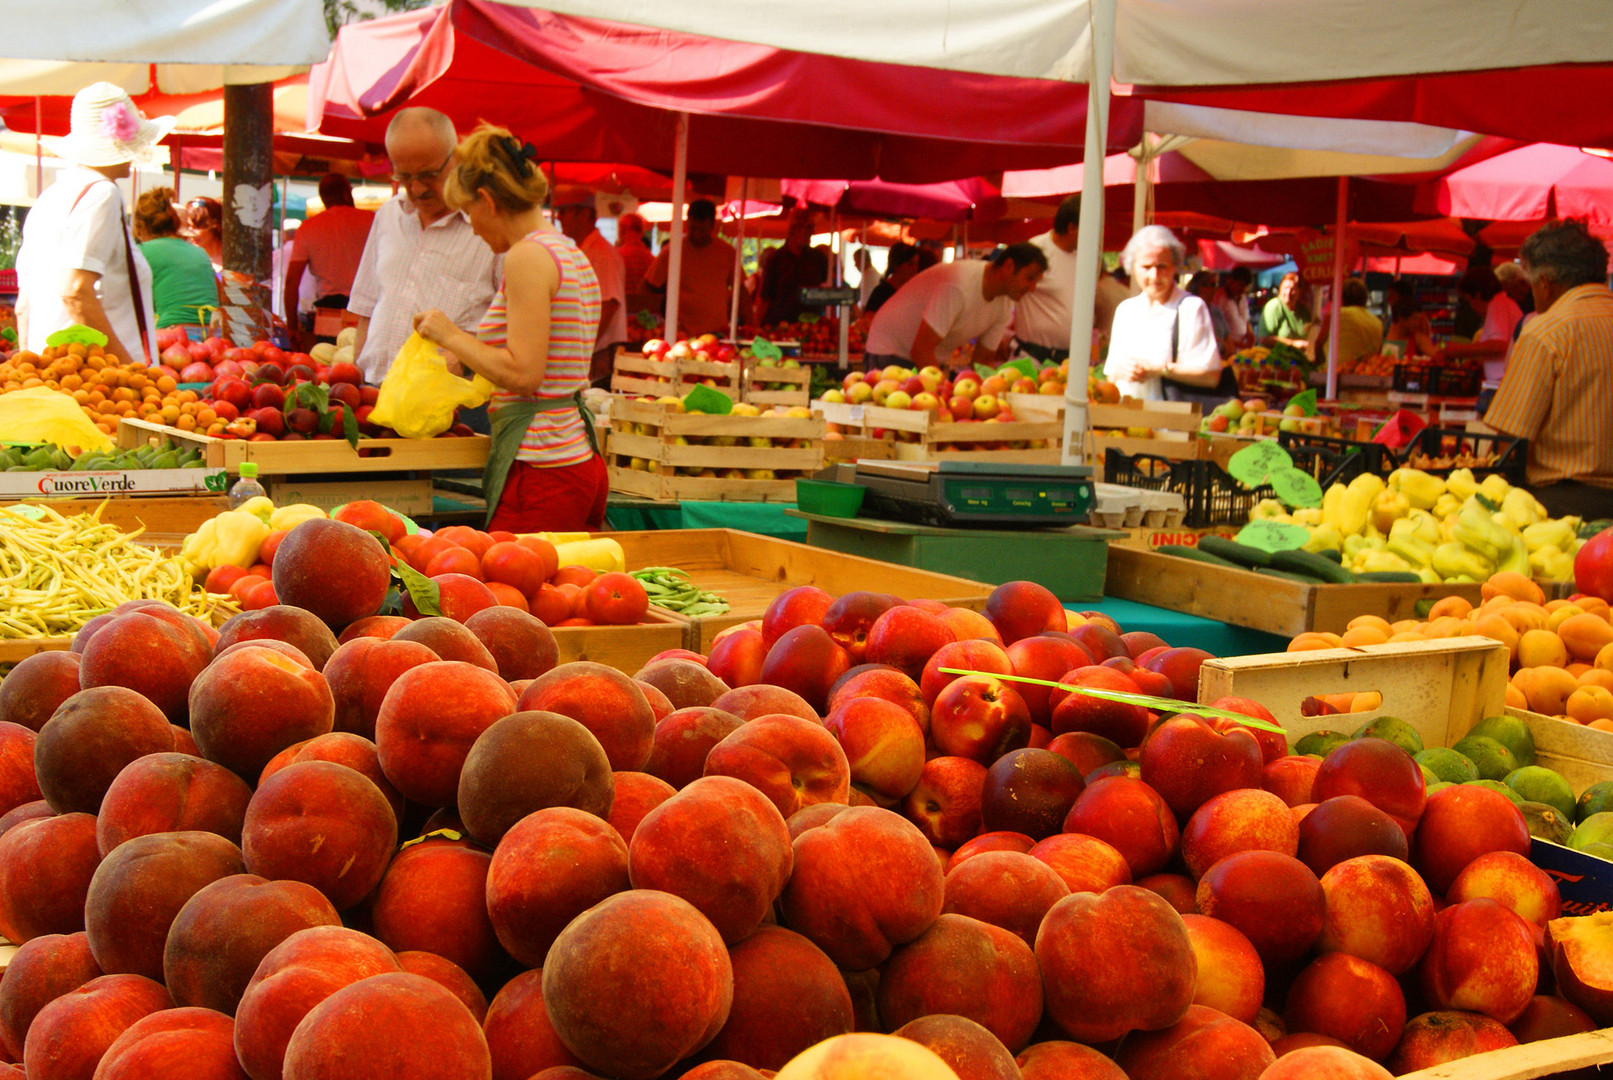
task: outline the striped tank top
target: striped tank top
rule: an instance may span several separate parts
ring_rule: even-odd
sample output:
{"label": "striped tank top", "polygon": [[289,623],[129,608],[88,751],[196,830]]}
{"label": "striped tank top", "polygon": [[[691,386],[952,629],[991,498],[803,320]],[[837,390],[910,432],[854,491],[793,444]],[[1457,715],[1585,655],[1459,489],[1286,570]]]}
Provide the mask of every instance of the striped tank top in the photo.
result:
{"label": "striped tank top", "polygon": [[[522,239],[542,245],[550,254],[559,270],[559,283],[550,307],[550,337],[544,380],[531,397],[497,389],[492,396],[491,410],[522,400],[547,400],[568,398],[587,387],[591,359],[600,321],[601,295],[595,273],[587,259],[574,242],[562,234],[537,229]],[[558,467],[584,463],[593,455],[580,414],[573,409],[536,413],[529,426],[515,460],[544,467]],[[491,346],[507,347],[507,303],[502,283],[477,328],[477,338]]]}

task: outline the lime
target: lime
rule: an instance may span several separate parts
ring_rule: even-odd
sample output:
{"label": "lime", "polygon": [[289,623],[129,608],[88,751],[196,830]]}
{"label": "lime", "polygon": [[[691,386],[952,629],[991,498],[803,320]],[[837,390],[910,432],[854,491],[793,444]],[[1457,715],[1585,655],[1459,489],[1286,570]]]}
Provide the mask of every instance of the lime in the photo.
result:
{"label": "lime", "polygon": [[1603,812],[1592,815],[1580,823],[1568,840],[1567,846],[1576,850],[1586,850],[1587,845],[1596,844],[1613,845],[1613,812]]}
{"label": "lime", "polygon": [[1355,739],[1372,737],[1387,740],[1399,746],[1409,754],[1415,755],[1421,752],[1425,746],[1423,739],[1411,725],[1400,719],[1390,716],[1380,716],[1370,721],[1361,727],[1351,737]]}
{"label": "lime", "polygon": [[1452,786],[1451,782],[1439,781],[1427,784],[1425,790],[1425,796],[1430,796],[1438,790]]}
{"label": "lime", "polygon": [[1427,766],[1419,763],[1419,767],[1422,773],[1425,784],[1425,788],[1435,783],[1440,782],[1440,777]]}
{"label": "lime", "polygon": [[1573,826],[1556,808],[1545,803],[1528,801],[1519,805],[1531,836],[1560,845],[1565,845],[1573,830]]}
{"label": "lime", "polygon": [[1349,736],[1339,732],[1323,729],[1306,734],[1295,743],[1294,751],[1297,756],[1314,756],[1324,758],[1336,747],[1349,740]]}
{"label": "lime", "polygon": [[1481,779],[1499,781],[1521,766],[1511,749],[1494,739],[1486,736],[1469,735],[1456,743],[1453,749],[1470,759],[1474,764]]}
{"label": "lime", "polygon": [[1415,760],[1426,770],[1431,771],[1441,780],[1452,783],[1464,783],[1479,779],[1478,770],[1472,761],[1454,749],[1443,747],[1431,747],[1415,755]]}
{"label": "lime", "polygon": [[1535,757],[1535,739],[1526,721],[1507,714],[1500,714],[1483,719],[1468,732],[1468,736],[1481,736],[1493,739],[1509,749],[1517,761],[1519,768],[1533,765]]}
{"label": "lime", "polygon": [[1553,807],[1566,819],[1572,820],[1575,809],[1575,802],[1572,789],[1564,778],[1552,770],[1539,766],[1526,766],[1509,773],[1502,781],[1514,789],[1527,801],[1544,803]]}
{"label": "lime", "polygon": [[1579,797],[1576,808],[1575,821],[1583,821],[1596,813],[1613,811],[1613,780],[1596,783],[1587,788]]}
{"label": "lime", "polygon": [[1469,786],[1487,788],[1502,794],[1516,805],[1521,806],[1525,800],[1516,791],[1500,781],[1489,779],[1482,779],[1471,782]]}

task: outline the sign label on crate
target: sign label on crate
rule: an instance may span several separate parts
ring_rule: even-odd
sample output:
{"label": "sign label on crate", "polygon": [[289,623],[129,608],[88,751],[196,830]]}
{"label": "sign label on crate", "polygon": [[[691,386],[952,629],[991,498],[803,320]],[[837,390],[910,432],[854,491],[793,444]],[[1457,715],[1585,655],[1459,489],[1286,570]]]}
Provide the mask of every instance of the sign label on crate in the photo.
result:
{"label": "sign label on crate", "polygon": [[1279,469],[1293,467],[1292,457],[1274,441],[1259,441],[1232,454],[1226,465],[1226,472],[1246,488],[1253,489],[1266,482],[1269,475]]}
{"label": "sign label on crate", "polygon": [[1300,549],[1310,538],[1310,532],[1305,527],[1288,523],[1261,519],[1246,526],[1236,536],[1236,542],[1268,552]]}
{"label": "sign label on crate", "polygon": [[1297,468],[1289,467],[1272,470],[1267,479],[1281,501],[1291,507],[1321,507],[1323,495],[1319,482],[1309,474]]}

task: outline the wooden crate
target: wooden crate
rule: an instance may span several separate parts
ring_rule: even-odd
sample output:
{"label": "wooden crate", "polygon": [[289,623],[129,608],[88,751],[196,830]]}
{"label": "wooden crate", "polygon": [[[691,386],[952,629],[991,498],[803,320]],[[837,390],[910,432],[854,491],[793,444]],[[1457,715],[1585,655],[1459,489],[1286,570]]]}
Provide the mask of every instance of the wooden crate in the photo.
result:
{"label": "wooden crate", "polygon": [[813,402],[814,412],[849,432],[854,430],[869,438],[882,437],[875,433],[894,432],[893,459],[911,461],[961,460],[1019,464],[1060,464],[1063,421],[950,421],[924,411],[817,401]]}
{"label": "wooden crate", "polygon": [[1456,583],[1432,584],[1365,583],[1349,585],[1310,585],[1239,568],[1222,567],[1129,546],[1113,546],[1110,553],[1104,594],[1210,618],[1239,626],[1292,637],[1309,630],[1342,633],[1351,619],[1364,614],[1376,614],[1391,622],[1416,617],[1417,601],[1457,595],[1478,606],[1480,586]]}
{"label": "wooden crate", "polygon": [[629,349],[619,349],[613,362],[611,390],[616,393],[653,396],[682,396],[691,385],[709,381],[712,386],[739,401],[741,386],[741,365],[736,361],[718,363],[688,359],[669,360],[657,359]]}
{"label": "wooden crate", "polygon": [[761,406],[806,407],[810,402],[811,368],[804,366],[785,368],[776,364],[764,366],[753,359],[746,359],[744,366],[741,400]]}
{"label": "wooden crate", "polygon": [[862,590],[894,594],[907,599],[931,598],[974,610],[982,610],[993,586],[970,580],[833,552],[789,541],[726,529],[620,532],[609,534],[621,544],[629,570],[661,565],[685,569],[697,584],[722,596],[731,605],[728,614],[684,620],[690,629],[685,647],[707,653],[717,633],[729,627],[760,617],[782,591],[801,585],[815,585],[837,595]]}
{"label": "wooden crate", "polygon": [[840,435],[831,438],[826,436],[824,446],[826,461],[889,460],[894,457],[894,442],[889,439],[877,439],[860,435]]}
{"label": "wooden crate", "polygon": [[650,658],[663,651],[683,647],[688,633],[688,621],[652,607],[644,623],[628,626],[559,626],[551,628],[558,647],[558,662],[590,661],[613,667],[630,675],[641,669]]}
{"label": "wooden crate", "polygon": [[1398,1080],[1530,1080],[1541,1077],[1551,1077],[1590,1066],[1613,1063],[1613,1028],[1605,1028],[1597,1031],[1528,1043],[1463,1058],[1452,1062],[1402,1075]]}
{"label": "wooden crate", "polygon": [[118,443],[123,448],[134,447],[154,437],[200,446],[206,466],[237,472],[244,461],[256,463],[262,476],[317,473],[396,472],[483,468],[491,440],[485,435],[429,439],[360,439],[356,450],[344,440],[251,441],[235,439],[225,440],[126,417],[119,424]]}
{"label": "wooden crate", "polygon": [[409,518],[428,516],[434,511],[433,483],[428,476],[398,478],[372,475],[331,480],[326,474],[267,476],[265,484],[267,494],[278,506],[305,503],[320,507],[328,512],[355,500],[371,499]]}
{"label": "wooden crate", "polygon": [[[1094,466],[1096,478],[1101,480],[1106,452],[1111,447],[1129,455],[1150,454],[1174,460],[1189,460],[1204,457],[1205,443],[1197,435],[1202,416],[1197,404],[1176,402],[1141,402],[1128,400],[1120,403],[1090,403],[1088,407],[1088,432],[1086,440],[1088,459]],[[1152,436],[1125,435],[1125,429],[1152,429]]]}
{"label": "wooden crate", "polygon": [[37,653],[48,651],[64,651],[70,648],[73,638],[69,635],[55,637],[17,638],[0,639],[0,664],[13,664]]}
{"label": "wooden crate", "polygon": [[[822,419],[699,414],[675,412],[671,407],[618,397],[612,401],[608,468],[611,490],[648,498],[668,500],[795,501],[795,478],[823,467],[825,423]],[[767,470],[775,474],[769,478],[697,474],[717,470]],[[748,446],[749,439],[769,439],[776,445]],[[649,467],[631,468],[634,459]],[[781,447],[780,442],[799,444]]]}

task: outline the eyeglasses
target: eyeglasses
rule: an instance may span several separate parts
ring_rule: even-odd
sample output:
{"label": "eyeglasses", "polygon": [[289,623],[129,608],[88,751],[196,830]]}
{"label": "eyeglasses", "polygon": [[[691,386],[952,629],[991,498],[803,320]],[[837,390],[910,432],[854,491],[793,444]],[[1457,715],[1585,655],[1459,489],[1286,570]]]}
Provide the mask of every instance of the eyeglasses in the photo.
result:
{"label": "eyeglasses", "polygon": [[390,179],[401,187],[410,187],[417,182],[428,185],[433,181],[439,178],[447,168],[454,155],[455,151],[450,151],[443,161],[435,168],[428,171],[414,174],[392,172]]}

